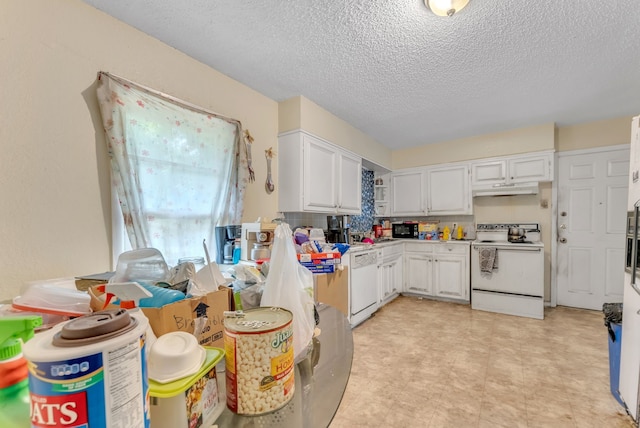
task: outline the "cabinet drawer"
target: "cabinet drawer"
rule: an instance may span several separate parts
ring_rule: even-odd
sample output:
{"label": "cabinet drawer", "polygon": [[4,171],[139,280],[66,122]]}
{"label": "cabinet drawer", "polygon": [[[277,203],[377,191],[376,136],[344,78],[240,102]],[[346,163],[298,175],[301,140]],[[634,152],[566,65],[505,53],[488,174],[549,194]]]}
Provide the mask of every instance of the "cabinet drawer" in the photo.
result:
{"label": "cabinet drawer", "polygon": [[433,250],[434,243],[427,242],[417,243],[411,243],[407,242],[406,244],[405,242],[405,251],[408,252],[420,252],[431,253]]}
{"label": "cabinet drawer", "polygon": [[397,255],[401,255],[403,252],[403,248],[402,244],[393,244],[395,245],[390,245],[382,247],[382,256],[384,257],[388,257]]}
{"label": "cabinet drawer", "polygon": [[466,244],[453,244],[441,242],[434,245],[434,253],[439,254],[458,254],[462,255],[469,254],[470,246]]}

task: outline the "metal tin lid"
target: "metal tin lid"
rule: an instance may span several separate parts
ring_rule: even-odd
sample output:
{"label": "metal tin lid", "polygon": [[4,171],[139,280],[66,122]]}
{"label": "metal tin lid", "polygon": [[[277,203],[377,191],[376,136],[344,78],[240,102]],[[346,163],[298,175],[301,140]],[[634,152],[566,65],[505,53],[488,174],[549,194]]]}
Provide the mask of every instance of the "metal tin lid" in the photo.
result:
{"label": "metal tin lid", "polygon": [[127,310],[123,309],[113,309],[96,312],[92,314],[74,319],[65,324],[61,330],[53,336],[53,346],[66,347],[82,346],[107,340],[124,334],[134,329],[138,323],[134,317],[131,317]]}
{"label": "metal tin lid", "polygon": [[233,316],[226,316],[224,322],[225,329],[236,332],[247,333],[262,333],[281,328],[292,321],[293,317],[292,313],[284,308],[276,307],[262,307],[247,310],[243,312],[235,312]]}

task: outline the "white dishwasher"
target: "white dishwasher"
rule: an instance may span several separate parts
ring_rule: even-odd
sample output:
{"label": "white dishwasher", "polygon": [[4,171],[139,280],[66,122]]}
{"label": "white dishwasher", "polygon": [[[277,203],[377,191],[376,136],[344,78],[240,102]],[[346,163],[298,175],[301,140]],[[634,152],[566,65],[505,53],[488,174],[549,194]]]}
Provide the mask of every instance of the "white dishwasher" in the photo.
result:
{"label": "white dishwasher", "polygon": [[350,259],[350,325],[354,327],[369,318],[377,309],[378,294],[377,279],[378,275],[377,270],[377,251],[373,249],[351,254]]}

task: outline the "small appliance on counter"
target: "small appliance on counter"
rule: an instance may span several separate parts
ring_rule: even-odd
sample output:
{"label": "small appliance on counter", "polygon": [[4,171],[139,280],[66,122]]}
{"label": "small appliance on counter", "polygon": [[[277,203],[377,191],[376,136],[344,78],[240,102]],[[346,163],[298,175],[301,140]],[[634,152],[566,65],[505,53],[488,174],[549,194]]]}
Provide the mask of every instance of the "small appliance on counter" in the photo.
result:
{"label": "small appliance on counter", "polygon": [[328,242],[335,243],[349,243],[350,216],[346,215],[335,215],[331,216],[327,216],[327,229],[328,231],[327,236]]}
{"label": "small appliance on counter", "polygon": [[416,223],[391,223],[392,229],[392,238],[401,238],[418,239],[419,235],[419,225],[416,221]]}
{"label": "small appliance on counter", "polygon": [[264,223],[259,221],[252,223],[243,223],[240,236],[240,240],[241,252],[240,256],[241,260],[249,261],[254,260],[269,258],[271,251],[271,246],[273,241],[275,229],[277,225],[274,223]]}
{"label": "small appliance on counter", "polygon": [[234,262],[233,257],[234,249],[240,247],[240,239],[241,225],[228,225],[226,226],[216,226],[215,230],[216,246],[216,263],[221,264],[233,264]]}

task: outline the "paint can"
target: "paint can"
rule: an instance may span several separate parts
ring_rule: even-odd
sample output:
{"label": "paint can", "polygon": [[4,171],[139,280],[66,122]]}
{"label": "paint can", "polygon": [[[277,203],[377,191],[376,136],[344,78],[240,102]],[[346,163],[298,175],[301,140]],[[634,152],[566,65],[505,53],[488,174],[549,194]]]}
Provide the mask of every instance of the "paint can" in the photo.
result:
{"label": "paint can", "polygon": [[295,388],[292,313],[286,309],[275,307],[262,307],[240,312],[232,312],[225,315],[224,330],[227,407],[235,413],[243,415],[259,415],[275,411],[285,406],[293,396]]}
{"label": "paint can", "polygon": [[55,426],[89,426],[93,428],[121,427],[144,428],[150,427],[148,383],[145,353],[146,332],[149,326],[147,318],[140,312],[131,313],[124,309],[112,309],[98,312],[62,323],[50,330],[38,334],[24,346],[23,352],[28,362],[29,370],[29,387],[31,403],[31,426],[40,428]]}

